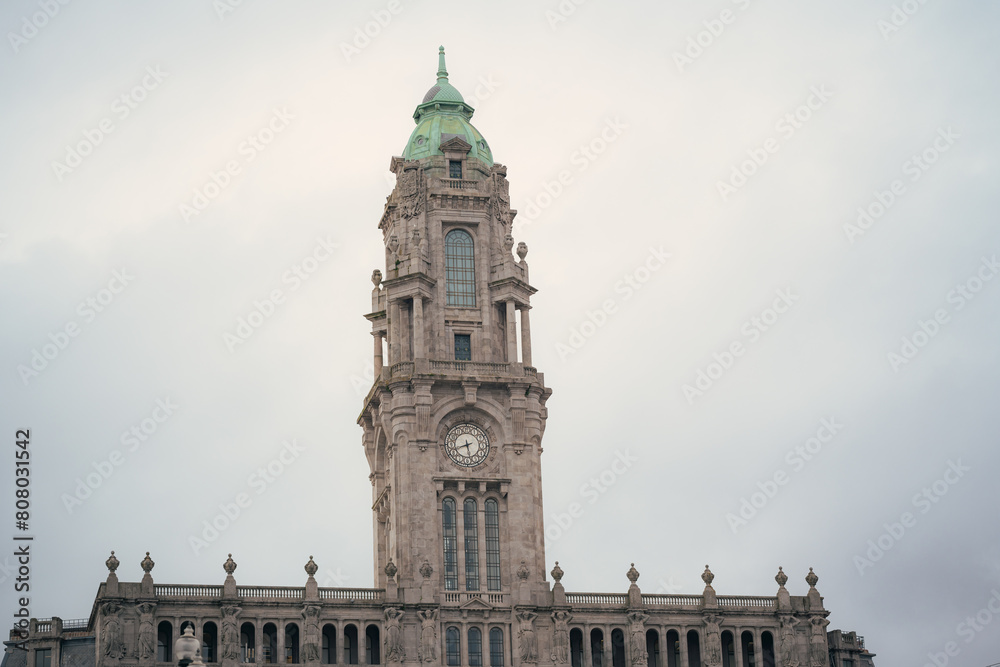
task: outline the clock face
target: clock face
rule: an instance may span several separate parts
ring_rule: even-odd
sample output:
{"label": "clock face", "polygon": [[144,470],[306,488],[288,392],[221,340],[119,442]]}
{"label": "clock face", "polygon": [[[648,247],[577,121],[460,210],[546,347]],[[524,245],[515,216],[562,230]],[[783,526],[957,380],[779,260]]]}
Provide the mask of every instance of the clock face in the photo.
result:
{"label": "clock face", "polygon": [[485,461],[489,451],[490,444],[485,432],[476,425],[467,423],[454,426],[448,432],[445,438],[445,448],[450,458],[457,464],[464,467],[473,467]]}

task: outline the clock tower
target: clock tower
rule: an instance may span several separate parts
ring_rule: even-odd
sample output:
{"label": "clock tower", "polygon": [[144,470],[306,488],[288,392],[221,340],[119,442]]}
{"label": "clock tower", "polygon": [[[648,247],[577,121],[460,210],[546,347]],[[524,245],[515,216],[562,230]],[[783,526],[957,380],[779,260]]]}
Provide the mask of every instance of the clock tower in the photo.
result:
{"label": "clock tower", "polygon": [[401,154],[389,163],[397,181],[379,222],[385,247],[385,269],[373,271],[372,311],[365,317],[372,323],[375,380],[359,416],[373,490],[375,583],[378,588],[397,588],[404,603],[470,602],[477,599],[493,605],[539,603],[546,592],[540,456],[549,390],[531,362],[530,297],[536,290],[529,284],[526,243],[514,244],[506,167],[494,161],[488,142],[470,122],[474,110],[449,82],[442,46],[436,81],[413,112],[415,127]]}

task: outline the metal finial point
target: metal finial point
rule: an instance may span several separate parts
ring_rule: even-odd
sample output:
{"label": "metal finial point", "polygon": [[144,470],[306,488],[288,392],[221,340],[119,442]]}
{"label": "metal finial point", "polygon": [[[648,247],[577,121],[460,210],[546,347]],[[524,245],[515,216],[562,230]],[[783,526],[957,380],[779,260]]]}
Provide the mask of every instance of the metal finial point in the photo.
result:
{"label": "metal finial point", "polygon": [[439,46],[439,66],[437,74],[438,82],[447,82],[448,73],[446,68],[445,59],[445,51],[444,46]]}

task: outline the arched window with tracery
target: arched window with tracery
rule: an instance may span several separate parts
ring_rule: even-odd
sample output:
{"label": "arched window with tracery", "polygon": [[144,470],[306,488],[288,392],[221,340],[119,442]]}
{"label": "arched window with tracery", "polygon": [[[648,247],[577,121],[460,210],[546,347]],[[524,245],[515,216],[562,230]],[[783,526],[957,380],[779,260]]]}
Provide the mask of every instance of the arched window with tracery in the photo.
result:
{"label": "arched window with tracery", "polygon": [[500,550],[499,527],[499,515],[498,502],[491,498],[485,501],[485,524],[487,579],[487,588],[491,591],[501,591],[501,584]]}
{"label": "arched window with tracery", "polygon": [[447,497],[442,502],[442,523],[444,570],[444,584],[445,590],[458,590],[457,536],[456,504],[453,498]]}
{"label": "arched window with tracery", "polygon": [[446,234],[445,242],[446,301],[448,306],[472,307],[476,305],[474,242],[472,236],[466,231],[459,229],[453,229]]}
{"label": "arched window with tracery", "polygon": [[477,515],[478,507],[476,501],[468,497],[464,502],[463,512],[464,528],[464,546],[466,589],[470,591],[478,591],[480,587],[479,580],[478,539],[478,519]]}
{"label": "arched window with tracery", "polygon": [[460,645],[460,633],[458,627],[449,627],[446,631],[446,664],[450,667],[457,667],[461,664]]}

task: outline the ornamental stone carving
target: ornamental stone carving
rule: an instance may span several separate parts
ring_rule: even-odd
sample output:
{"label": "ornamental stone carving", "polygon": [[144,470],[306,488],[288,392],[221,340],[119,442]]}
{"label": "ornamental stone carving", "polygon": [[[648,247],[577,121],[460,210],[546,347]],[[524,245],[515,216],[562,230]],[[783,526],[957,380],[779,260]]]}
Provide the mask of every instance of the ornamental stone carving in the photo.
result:
{"label": "ornamental stone carving", "polygon": [[792,615],[788,614],[779,617],[779,658],[783,667],[798,667],[799,663],[796,647],[796,626],[800,621]]}
{"label": "ornamental stone carving", "polygon": [[112,549],[110,557],[106,560],[106,565],[110,573],[114,574],[120,563],[120,561],[115,557],[115,553]]}
{"label": "ornamental stone carving", "polygon": [[139,627],[138,636],[137,657],[142,661],[150,661],[155,657],[156,645],[156,636],[153,621],[153,614],[156,607],[156,603],[145,602],[137,605],[137,610],[139,614]]}
{"label": "ornamental stone carving", "polygon": [[[237,618],[242,608],[234,605],[225,605],[221,608],[222,614],[222,637],[221,654],[223,662],[229,664],[235,664],[240,662],[239,647],[239,634]],[[235,562],[232,567],[235,571]],[[231,574],[227,567],[227,572]]]}
{"label": "ornamental stone carving", "polygon": [[561,610],[553,612],[551,616],[554,624],[553,637],[553,651],[551,657],[553,661],[559,664],[568,664],[570,660],[570,646],[568,622],[573,618],[569,611]]}
{"label": "ornamental stone carving", "polygon": [[404,612],[395,607],[389,607],[384,610],[385,626],[385,658],[387,663],[397,663],[405,661],[405,653],[402,634],[401,621]]}
{"label": "ornamental stone carving", "polygon": [[147,551],[145,556],[140,564],[145,574],[149,575],[151,572],[155,565],[154,561],[150,557],[150,552]]}
{"label": "ornamental stone carving", "polygon": [[516,615],[519,625],[518,633],[521,663],[525,663],[532,664],[537,662],[537,642],[533,622],[537,615],[528,611],[520,611]]}
{"label": "ornamental stone carving", "polygon": [[437,660],[436,650],[438,641],[437,624],[437,609],[426,609],[418,612],[417,614],[421,621],[419,658],[421,662],[430,663]]}
{"label": "ornamental stone carving", "polygon": [[[640,612],[630,612],[627,617],[629,621],[630,645],[631,664],[637,667],[642,667],[646,665],[648,657],[646,645],[645,624],[649,617],[648,615]],[[638,572],[635,577],[638,578]]]}
{"label": "ornamental stone carving", "polygon": [[116,665],[127,653],[120,620],[120,606],[115,602],[105,602],[102,607],[102,613],[104,617],[102,632],[102,652],[103,658],[102,663],[106,665]]}
{"label": "ornamental stone carving", "polygon": [[237,568],[237,564],[232,558],[231,552],[223,565],[225,571],[229,576],[233,575]]}
{"label": "ornamental stone carving", "polygon": [[811,667],[824,667],[828,661],[828,649],[826,627],[830,623],[826,618],[819,616],[813,616],[809,620],[811,626],[810,643],[810,663]]}
{"label": "ornamental stone carving", "polygon": [[722,665],[722,654],[720,629],[719,625],[722,619],[721,615],[709,613],[703,616],[706,651],[705,664],[709,667],[718,667]]}
{"label": "ornamental stone carving", "polygon": [[557,560],[554,567],[550,573],[554,580],[556,584],[561,583],[561,579],[564,575],[564,571],[560,567]]}
{"label": "ornamental stone carving", "polygon": [[[319,644],[320,640],[319,621],[319,616],[322,609],[317,605],[307,605],[304,609],[302,613],[305,629],[305,642],[303,646],[303,658],[306,663],[315,663],[319,661],[320,657]],[[311,556],[309,561],[312,562]]]}

